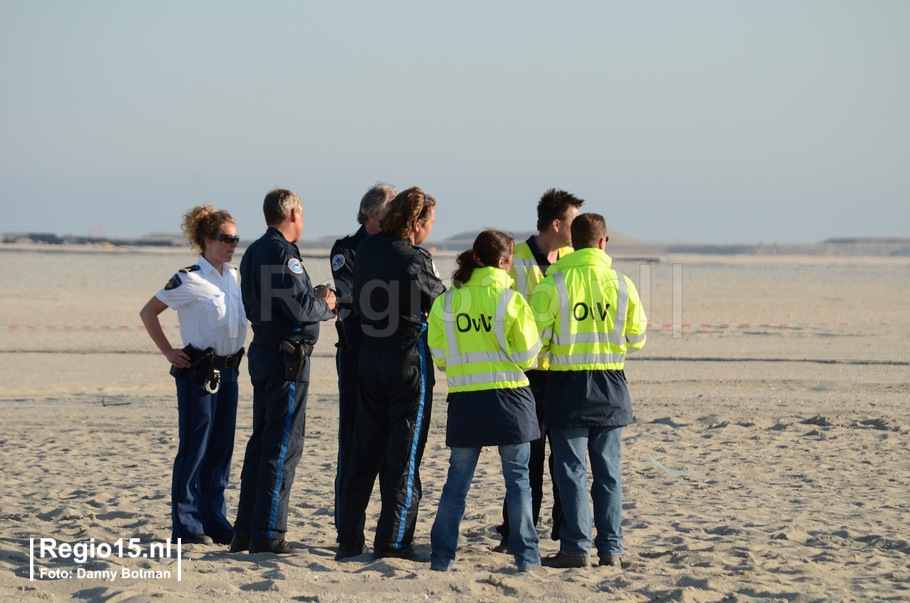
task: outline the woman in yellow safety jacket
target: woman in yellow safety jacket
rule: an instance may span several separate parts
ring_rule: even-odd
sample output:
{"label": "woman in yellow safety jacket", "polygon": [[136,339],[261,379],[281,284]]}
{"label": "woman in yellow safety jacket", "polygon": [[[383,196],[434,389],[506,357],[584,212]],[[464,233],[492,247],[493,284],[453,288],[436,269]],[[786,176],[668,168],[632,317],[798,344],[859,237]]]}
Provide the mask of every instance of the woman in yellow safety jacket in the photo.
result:
{"label": "woman in yellow safety jacket", "polygon": [[527,300],[510,288],[512,280],[507,273],[512,264],[514,240],[503,232],[487,229],[478,235],[472,248],[459,255],[451,289],[435,300],[429,318],[428,341],[434,363],[445,372],[448,384],[446,444],[451,450],[448,474],[431,534],[431,569],[447,572],[453,565],[466,498],[482,446],[498,446],[503,468],[510,522],[509,548],[520,571],[528,571],[540,565],[536,528],[533,521],[528,466],[531,441],[540,437],[534,399],[524,372],[534,366],[541,346],[537,328]]}

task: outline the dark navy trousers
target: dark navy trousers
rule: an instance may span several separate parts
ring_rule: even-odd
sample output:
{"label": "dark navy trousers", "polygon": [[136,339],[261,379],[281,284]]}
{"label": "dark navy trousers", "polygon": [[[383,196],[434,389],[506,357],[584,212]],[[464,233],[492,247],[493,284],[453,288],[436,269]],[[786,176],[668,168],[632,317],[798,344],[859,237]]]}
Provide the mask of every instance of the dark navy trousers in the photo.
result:
{"label": "dark navy trousers", "polygon": [[336,353],[336,366],[338,377],[339,403],[338,446],[336,466],[335,491],[335,527],[339,525],[340,498],[345,477],[349,470],[350,462],[354,439],[355,420],[359,397],[358,390],[358,376],[359,358],[362,336],[359,321],[349,320],[345,325],[346,338],[349,345],[348,349],[338,349]]}
{"label": "dark navy trousers", "polygon": [[305,427],[306,405],[310,365],[309,359],[299,382],[285,380],[284,356],[280,351],[253,344],[249,348],[248,363],[253,390],[253,432],[247,444],[241,475],[241,490],[234,530],[235,535],[249,536],[257,540],[283,539],[286,535],[290,492],[303,448]]}
{"label": "dark navy trousers", "polygon": [[178,400],[178,422],[179,442],[172,475],[172,537],[185,539],[203,533],[215,537],[225,537],[231,534],[232,527],[226,516],[225,489],[228,483],[234,443],[238,397],[238,369],[221,369],[221,385],[216,394],[206,392],[199,370],[189,368],[183,377],[175,380]]}
{"label": "dark navy trousers", "polygon": [[381,509],[374,540],[374,553],[407,549],[412,543],[422,491],[419,468],[427,438],[431,412],[432,392],[435,381],[430,356],[424,339],[405,349],[381,339],[363,337],[359,365],[359,404],[357,408],[353,450],[341,494],[338,516],[338,541],[342,548],[355,549],[363,546],[366,511],[375,481],[379,475],[381,498]]}

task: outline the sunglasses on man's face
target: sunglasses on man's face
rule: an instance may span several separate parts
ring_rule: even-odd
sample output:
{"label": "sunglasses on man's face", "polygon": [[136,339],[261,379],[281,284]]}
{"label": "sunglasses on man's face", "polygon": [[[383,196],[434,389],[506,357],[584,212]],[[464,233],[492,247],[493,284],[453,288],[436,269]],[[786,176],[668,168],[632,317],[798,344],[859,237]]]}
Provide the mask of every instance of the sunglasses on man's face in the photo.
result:
{"label": "sunglasses on man's face", "polygon": [[211,236],[210,238],[218,241],[223,242],[229,245],[234,245],[239,244],[240,238],[236,235],[229,235],[220,233]]}

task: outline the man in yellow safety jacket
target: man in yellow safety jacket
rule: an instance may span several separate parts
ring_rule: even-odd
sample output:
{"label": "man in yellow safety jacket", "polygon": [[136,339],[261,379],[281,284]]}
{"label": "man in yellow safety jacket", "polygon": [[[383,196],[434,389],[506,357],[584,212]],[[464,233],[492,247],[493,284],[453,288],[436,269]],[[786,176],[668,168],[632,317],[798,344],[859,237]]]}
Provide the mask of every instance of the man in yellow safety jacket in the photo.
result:
{"label": "man in yellow safety jacket", "polygon": [[604,218],[596,213],[578,215],[571,228],[575,251],[551,266],[545,279],[537,285],[531,299],[531,306],[539,327],[544,351],[549,353],[549,383],[545,400],[546,416],[554,458],[554,476],[559,488],[564,516],[560,534],[560,552],[543,562],[550,567],[583,567],[587,565],[591,544],[591,517],[586,484],[587,470],[586,457],[590,456],[593,478],[592,494],[597,535],[594,541],[600,565],[622,567],[622,489],[619,469],[622,427],[631,423],[633,415],[624,372],[625,353],[640,349],[645,345],[647,318],[632,280],[611,268],[612,260],[604,251],[607,240]]}
{"label": "man in yellow safety jacket", "polygon": [[[557,189],[549,189],[541,197],[537,206],[537,233],[515,246],[512,269],[508,273],[514,280],[513,288],[529,300],[537,284],[542,281],[549,266],[573,250],[571,246],[571,224],[585,201],[565,191]],[[548,361],[541,357],[527,374],[534,397],[541,437],[531,442],[529,469],[531,487],[533,516],[536,525],[539,519],[543,495],[543,486],[546,428],[543,402],[547,384]],[[554,481],[551,538],[557,541],[562,514],[557,488]],[[505,553],[509,536],[508,510],[504,500],[503,509],[503,523],[495,528],[502,536],[502,543],[495,549]],[[552,476],[552,459],[549,470]]]}

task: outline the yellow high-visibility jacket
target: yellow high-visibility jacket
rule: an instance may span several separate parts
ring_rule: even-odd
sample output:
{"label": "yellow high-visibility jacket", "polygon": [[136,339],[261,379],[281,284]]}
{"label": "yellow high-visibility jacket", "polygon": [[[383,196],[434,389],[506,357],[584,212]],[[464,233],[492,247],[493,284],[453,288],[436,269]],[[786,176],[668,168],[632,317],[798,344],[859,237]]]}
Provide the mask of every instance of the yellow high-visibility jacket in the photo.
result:
{"label": "yellow high-visibility jacket", "polygon": [[[515,246],[512,267],[508,274],[515,280],[512,288],[522,294],[526,300],[530,300],[535,288],[545,277],[527,241],[523,241]],[[531,368],[535,370],[548,370],[548,361],[546,353],[538,356],[537,365]],[[561,247],[557,252],[559,259],[572,252],[572,246]]]}
{"label": "yellow high-visibility jacket", "polygon": [[474,270],[469,280],[460,287],[453,287],[434,301],[429,318],[428,342],[434,363],[445,372],[450,392],[489,390],[529,386],[529,381],[523,372],[534,365],[541,345],[534,317],[526,300],[509,287],[513,281],[506,272],[498,268],[485,267]]}
{"label": "yellow high-visibility jacket", "polygon": [[566,255],[548,269],[546,278],[537,285],[530,301],[540,331],[543,348],[549,352],[550,371],[589,371],[622,370],[626,353],[640,349],[645,345],[647,318],[632,280],[612,269],[612,259],[598,248],[585,248]]}

